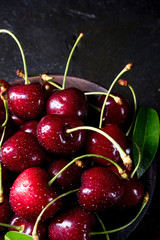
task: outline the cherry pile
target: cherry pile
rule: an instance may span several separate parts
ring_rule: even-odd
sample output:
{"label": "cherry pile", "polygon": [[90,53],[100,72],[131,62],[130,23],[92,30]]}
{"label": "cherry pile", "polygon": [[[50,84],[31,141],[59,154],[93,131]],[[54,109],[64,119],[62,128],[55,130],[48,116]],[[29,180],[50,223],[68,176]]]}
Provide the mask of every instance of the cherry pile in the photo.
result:
{"label": "cherry pile", "polygon": [[[112,93],[110,87],[107,93],[85,93],[76,87],[76,81],[73,87],[65,88],[67,69],[64,75],[64,80],[62,84],[54,83],[54,79],[47,75],[41,75],[36,82],[29,82],[25,65],[25,73],[20,75],[25,79],[25,83],[11,85],[4,80],[0,80],[0,135],[1,143],[0,156],[1,160],[0,209],[0,235],[2,240],[7,231],[18,231],[30,235],[35,239],[66,240],[85,240],[92,239],[100,231],[109,239],[109,235],[101,219],[109,218],[108,213],[113,212],[122,213],[140,206],[145,195],[145,187],[141,180],[132,174],[134,167],[131,158],[132,154],[131,141],[128,134],[124,132],[134,122],[134,110],[128,100],[121,95]],[[114,81],[117,82],[121,75],[132,68],[132,63],[127,65]],[[74,46],[74,49],[82,36],[82,33]],[[100,118],[101,122],[98,127]]]}

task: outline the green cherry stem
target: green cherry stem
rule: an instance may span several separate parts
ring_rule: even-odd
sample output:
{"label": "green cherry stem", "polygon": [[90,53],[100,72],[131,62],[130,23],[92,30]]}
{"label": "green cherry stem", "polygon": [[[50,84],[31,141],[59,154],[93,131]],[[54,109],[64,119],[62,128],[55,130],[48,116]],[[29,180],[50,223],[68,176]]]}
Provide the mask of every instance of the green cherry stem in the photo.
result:
{"label": "green cherry stem", "polygon": [[122,86],[125,86],[129,87],[130,91],[131,90],[133,98],[134,104],[134,112],[133,116],[132,121],[126,134],[126,136],[128,136],[134,124],[136,116],[137,108],[137,102],[136,95],[133,88],[132,87],[128,82],[128,81],[121,79],[117,82]]}
{"label": "green cherry stem", "polygon": [[130,225],[135,221],[136,221],[136,220],[139,216],[144,208],[148,202],[149,200],[149,196],[148,192],[147,192],[144,197],[141,207],[136,215],[131,221],[124,225],[120,227],[115,229],[109,230],[102,232],[90,232],[90,234],[91,236],[96,235],[104,235],[117,232],[122,230]]}
{"label": "green cherry stem", "polygon": [[102,135],[106,138],[116,147],[119,152],[121,158],[125,167],[129,170],[132,168],[132,161],[129,155],[127,155],[117,142],[110,136],[102,130],[94,127],[88,126],[79,126],[81,127],[77,127],[70,129],[66,129],[67,134],[68,133],[71,133],[75,131],[82,130],[88,130],[96,132]]}
{"label": "green cherry stem", "polygon": [[48,82],[55,87],[60,90],[62,90],[62,87],[57,84],[51,80],[55,78],[46,74],[41,74],[40,76],[43,81]]}
{"label": "green cherry stem", "polygon": [[128,63],[130,64],[127,64],[123,70],[118,74],[112,83],[108,91],[105,99],[102,106],[100,117],[99,128],[103,127],[102,126],[102,123],[104,111],[107,100],[110,93],[113,87],[118,80],[123,74],[131,69],[133,65],[133,63]]}
{"label": "green cherry stem", "polygon": [[0,203],[4,202],[3,201],[3,192],[2,179],[2,164],[0,161]]}
{"label": "green cherry stem", "polygon": [[85,34],[81,33],[80,34],[75,43],[72,49],[68,58],[65,70],[63,80],[62,89],[65,89],[66,80],[66,76],[67,76],[69,66],[71,58],[75,49],[77,45],[80,40],[84,35]]}
{"label": "green cherry stem", "polygon": [[37,228],[43,214],[49,206],[59,199],[68,195],[74,193],[78,192],[79,189],[75,189],[70,191],[69,191],[60,195],[56,198],[49,202],[43,209],[37,218],[32,232],[32,236],[34,240],[39,240],[39,238],[37,234]]}
{"label": "green cherry stem", "polygon": [[1,127],[5,127],[8,121],[9,115],[8,102],[9,101],[4,99],[3,102],[4,103],[5,111],[6,115],[5,120],[1,126]]}
{"label": "green cherry stem", "polygon": [[77,161],[82,159],[85,158],[96,157],[105,159],[107,161],[111,162],[118,170],[118,171],[123,179],[125,179],[129,176],[126,173],[117,163],[110,159],[100,155],[94,154],[84,154],[86,155],[82,155],[75,158],[71,161],[63,168],[48,182],[48,184],[50,187],[53,183],[61,173],[65,171],[68,167]]}
{"label": "green cherry stem", "polygon": [[[96,212],[95,215],[99,222],[102,227],[103,231],[106,232],[107,231],[105,226],[101,219],[100,218]],[[106,239],[109,240],[110,240],[108,232],[106,235]]]}
{"label": "green cherry stem", "polygon": [[6,129],[6,126],[4,126],[2,134],[0,141],[0,149],[3,143],[4,138]]}
{"label": "green cherry stem", "polygon": [[24,225],[18,226],[8,224],[4,223],[0,223],[0,226],[10,228],[12,228],[19,231],[19,232],[23,232],[24,230],[25,225],[24,227]]}
{"label": "green cherry stem", "polygon": [[138,145],[135,141],[132,140],[136,147],[138,152],[138,159],[137,164],[134,169],[130,177],[133,178],[135,174],[136,173],[138,168],[139,168],[141,161],[142,157],[140,149]]}
{"label": "green cherry stem", "polygon": [[[84,93],[86,96],[93,95],[106,95],[106,97],[108,93],[106,92],[88,92]],[[114,94],[109,94],[109,96],[113,98],[115,102],[121,104],[121,99],[117,96],[112,95]]]}
{"label": "green cherry stem", "polygon": [[19,41],[13,33],[5,29],[0,29],[0,33],[6,33],[10,35],[16,42],[20,50],[23,62],[24,67],[25,79],[25,84],[29,84],[28,75],[27,71],[27,67],[25,57],[24,52],[21,45]]}

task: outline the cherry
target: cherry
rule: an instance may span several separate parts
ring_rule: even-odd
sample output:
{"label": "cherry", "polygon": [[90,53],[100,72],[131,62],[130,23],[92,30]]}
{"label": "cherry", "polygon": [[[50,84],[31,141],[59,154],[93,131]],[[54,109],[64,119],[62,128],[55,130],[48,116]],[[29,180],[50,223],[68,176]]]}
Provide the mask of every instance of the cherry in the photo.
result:
{"label": "cherry", "polygon": [[50,240],[81,240],[83,239],[88,240],[92,238],[89,234],[89,233],[93,228],[95,224],[95,216],[91,213],[84,210],[79,207],[77,207],[69,210],[64,213],[63,213],[52,220],[49,226],[49,236]]}
{"label": "cherry", "polygon": [[[114,94],[114,96],[119,97],[120,101],[120,102],[117,103],[114,98],[109,96],[106,103],[103,116],[103,126],[110,123],[119,125],[120,127],[124,125],[128,119],[131,110],[131,106],[127,99],[123,97],[119,94]],[[98,107],[101,108],[103,104],[105,97],[105,95],[101,95],[98,99]]]}
{"label": "cherry", "polygon": [[65,132],[67,128],[72,128],[78,126],[83,126],[83,123],[79,119],[67,116],[65,116],[54,114],[48,114],[43,117],[38,124],[37,129],[37,136],[40,143],[46,150],[55,154],[64,155],[70,155],[81,149],[85,142],[86,136],[85,131],[77,131],[74,133],[69,134]]}
{"label": "cherry", "polygon": [[123,182],[119,177],[118,175],[104,167],[94,167],[87,170],[82,174],[82,179],[81,177],[82,184],[79,190],[78,195],[78,199],[81,206],[85,209],[89,211],[101,211],[107,208],[113,207],[114,206],[118,204],[118,203],[121,199],[124,193],[124,186]]}
{"label": "cherry", "polygon": [[34,120],[26,122],[24,124],[20,126],[20,131],[22,131],[26,132],[31,133],[36,136],[37,136],[37,129],[38,121]]}
{"label": "cherry", "polygon": [[20,172],[27,168],[42,165],[43,162],[45,158],[45,153],[41,146],[39,144],[37,139],[33,134],[19,131],[20,132],[17,132],[4,143],[1,149],[1,157],[3,166],[12,171],[19,172]]}
{"label": "cherry", "polygon": [[83,92],[77,88],[75,88],[71,87],[73,88],[69,88],[59,91],[58,91],[55,93],[53,93],[47,102],[46,109],[48,114],[58,114],[66,116],[71,116],[83,119],[87,116],[88,110],[88,104],[87,99]]}
{"label": "cherry", "polygon": [[[91,131],[89,132],[88,133],[86,143],[86,152],[89,153],[100,155],[104,156],[116,162],[119,162],[121,159],[118,151],[114,145],[107,139],[97,132]],[[124,151],[126,147],[126,141],[125,136],[120,128],[116,125],[112,124],[108,124],[104,128],[100,129],[102,130],[112,137],[121,147]],[[102,165],[106,166],[111,165],[111,163],[101,158],[94,158],[94,162],[95,161]]]}
{"label": "cherry", "polygon": [[41,84],[37,82],[34,83],[24,85],[20,84],[18,84],[11,86],[8,92],[8,103],[10,111],[19,118],[25,120],[30,120],[37,119],[43,115],[45,108],[45,104],[46,100],[45,91]]}
{"label": "cherry", "polygon": [[[82,168],[77,166],[75,162],[74,164],[70,165],[63,173],[61,173],[55,181],[54,183],[58,186],[64,191],[67,191],[75,188],[79,186],[80,186],[81,180],[81,176],[83,172],[83,170]],[[49,167],[49,169],[48,171],[51,177],[52,177],[56,176],[61,169],[66,166],[69,162],[67,159],[62,158],[60,159],[54,160]]]}
{"label": "cherry", "polygon": [[[34,226],[34,222],[32,221],[28,221],[22,218],[15,215],[15,217],[14,215],[10,221],[10,225],[20,226],[24,226],[23,234],[24,233],[28,235],[32,235],[33,228]],[[47,235],[48,233],[46,224],[44,222],[40,222],[38,226],[37,232],[39,239],[40,240],[42,240],[47,239]],[[17,230],[16,230],[10,227],[9,230],[10,231],[19,231]]]}
{"label": "cherry", "polygon": [[[39,167],[32,167],[34,168],[29,168],[25,170],[17,177],[12,186],[10,192],[10,203],[12,208],[16,215],[29,220],[34,221],[38,216],[44,207],[51,201],[56,198],[59,194],[58,190],[52,186],[53,187],[49,187],[48,182],[48,176],[46,172],[42,169]],[[51,217],[56,213],[59,211],[62,206],[62,200],[60,199],[55,202],[47,209],[43,215],[43,220]]]}
{"label": "cherry", "polygon": [[18,127],[25,123],[25,120],[18,118],[15,114],[14,116],[11,112],[10,116],[16,126],[18,126]]}
{"label": "cherry", "polygon": [[122,208],[130,208],[135,206],[140,202],[144,195],[144,187],[141,181],[134,177],[135,178],[126,179],[124,182],[124,193],[119,204]]}

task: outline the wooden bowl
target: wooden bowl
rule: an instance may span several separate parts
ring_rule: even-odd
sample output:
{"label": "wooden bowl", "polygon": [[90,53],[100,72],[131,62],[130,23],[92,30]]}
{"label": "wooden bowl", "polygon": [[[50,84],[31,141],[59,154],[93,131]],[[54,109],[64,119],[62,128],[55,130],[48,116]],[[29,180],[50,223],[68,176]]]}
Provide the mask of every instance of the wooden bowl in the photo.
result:
{"label": "wooden bowl", "polygon": [[[145,191],[148,191],[150,198],[148,203],[143,210],[139,217],[131,225],[120,231],[116,233],[112,234],[110,234],[110,239],[113,240],[123,240],[128,238],[129,236],[135,229],[141,221],[145,215],[151,202],[155,186],[156,180],[156,162],[155,159],[145,174]],[[79,78],[75,77],[67,77],[66,80],[66,88],[71,87],[76,87],[80,89],[85,92],[86,91],[93,91],[106,92],[107,90],[103,87],[97,84],[84,79]],[[59,75],[55,76],[54,74],[55,79],[53,80],[58,83],[62,84],[63,78],[63,76]],[[31,77],[29,78],[30,82],[32,82],[41,81],[40,77]],[[21,83],[24,81],[22,80],[16,80],[11,84]],[[136,214],[135,209],[134,212],[132,216],[128,216],[128,221],[130,221],[135,214]],[[92,238],[94,239],[98,239],[98,238],[102,239],[104,238],[105,240],[104,236],[98,237],[100,236]],[[123,225],[121,221],[118,224],[119,227]],[[108,229],[107,225],[105,229]],[[112,230],[115,227],[113,226]]]}

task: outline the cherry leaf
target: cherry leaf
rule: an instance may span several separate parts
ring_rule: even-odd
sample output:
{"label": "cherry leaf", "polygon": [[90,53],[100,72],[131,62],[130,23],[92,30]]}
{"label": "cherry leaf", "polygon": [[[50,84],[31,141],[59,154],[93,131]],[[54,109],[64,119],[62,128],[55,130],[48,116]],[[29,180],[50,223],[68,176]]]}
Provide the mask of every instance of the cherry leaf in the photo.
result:
{"label": "cherry leaf", "polygon": [[[158,148],[160,135],[160,131],[159,118],[157,112],[153,109],[152,108],[140,107],[136,120],[133,132],[133,139],[137,144],[140,150],[142,157],[140,164],[137,170],[137,177],[140,178],[148,168],[152,162],[156,154]],[[135,165],[135,167],[138,161],[138,151],[136,146],[133,142],[133,161]]]}
{"label": "cherry leaf", "polygon": [[14,231],[11,231],[7,232],[4,239],[7,240],[32,240],[34,239],[30,236],[23,233],[18,232]]}

